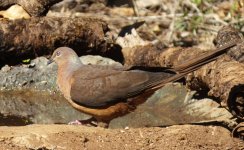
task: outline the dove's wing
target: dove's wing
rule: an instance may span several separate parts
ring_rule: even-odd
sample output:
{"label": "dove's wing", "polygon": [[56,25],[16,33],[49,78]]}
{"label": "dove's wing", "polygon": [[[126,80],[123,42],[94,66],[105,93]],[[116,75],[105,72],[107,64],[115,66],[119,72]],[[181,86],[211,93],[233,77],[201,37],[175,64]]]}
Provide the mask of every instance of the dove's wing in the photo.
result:
{"label": "dove's wing", "polygon": [[127,98],[132,97],[157,84],[166,78],[167,78],[173,75],[169,73],[159,72],[161,73],[148,72],[137,70],[132,70],[128,71],[122,70],[116,70],[112,68],[107,67],[93,66],[83,66],[78,70],[74,72],[71,78],[71,86],[70,95],[72,100],[80,104],[87,106],[102,106],[115,101],[119,101],[124,100]]}

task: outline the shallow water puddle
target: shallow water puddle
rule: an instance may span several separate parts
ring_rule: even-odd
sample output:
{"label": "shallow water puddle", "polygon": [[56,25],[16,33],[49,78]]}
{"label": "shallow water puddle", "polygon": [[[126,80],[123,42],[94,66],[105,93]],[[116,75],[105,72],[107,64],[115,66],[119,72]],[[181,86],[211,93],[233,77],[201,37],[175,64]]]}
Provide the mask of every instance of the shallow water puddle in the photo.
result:
{"label": "shallow water puddle", "polygon": [[[63,97],[57,94],[58,95],[52,95],[46,92],[41,92],[21,91],[9,91],[5,92],[1,92],[0,95],[0,113],[4,116],[6,117],[3,118],[14,118],[12,117],[21,118],[27,120],[32,123],[41,124],[60,124],[69,122],[75,120],[79,118],[84,119],[86,119],[88,116],[81,113],[72,108],[66,101]],[[1,119],[1,124],[6,124],[6,122],[4,123],[5,119]],[[9,122],[10,124],[7,125],[13,125],[18,123]],[[19,123],[22,124],[21,121]]]}
{"label": "shallow water puddle", "polygon": [[[162,126],[176,124],[181,124],[213,120],[224,120],[229,119],[233,116],[229,112],[222,108],[218,108],[219,106],[215,101],[207,99],[191,101],[192,93],[188,91],[185,87],[180,84],[167,84],[165,87],[159,90],[144,103],[138,106],[136,110],[122,117],[114,119],[110,124],[110,128],[123,128],[127,126],[132,127],[157,126]],[[58,94],[52,95],[47,92],[16,91],[8,91],[4,92],[0,92],[0,125],[6,125],[11,126],[24,125],[33,123],[38,124],[66,124],[71,121],[78,119],[88,119],[88,116],[77,111],[70,106],[63,97]]]}

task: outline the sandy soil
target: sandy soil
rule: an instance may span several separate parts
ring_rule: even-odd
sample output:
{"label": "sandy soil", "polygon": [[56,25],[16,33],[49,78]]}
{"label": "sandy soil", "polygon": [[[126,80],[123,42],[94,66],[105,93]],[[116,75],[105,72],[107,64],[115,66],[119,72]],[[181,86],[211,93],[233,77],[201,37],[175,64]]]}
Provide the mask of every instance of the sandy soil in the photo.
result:
{"label": "sandy soil", "polygon": [[59,150],[64,149],[92,149],[105,149],[109,150],[116,149],[120,150],[125,149],[143,149],[147,150],[150,149],[222,149],[240,149],[244,148],[244,145],[243,141],[231,137],[229,131],[223,127],[213,126],[182,125],[173,126],[164,128],[155,127],[151,128],[138,128],[134,129],[130,128],[126,129],[107,129],[83,126],[63,125],[28,125],[30,126],[10,127],[4,126],[0,127],[0,149],[5,149],[14,150],[18,149],[22,150],[31,149],[55,149]]}

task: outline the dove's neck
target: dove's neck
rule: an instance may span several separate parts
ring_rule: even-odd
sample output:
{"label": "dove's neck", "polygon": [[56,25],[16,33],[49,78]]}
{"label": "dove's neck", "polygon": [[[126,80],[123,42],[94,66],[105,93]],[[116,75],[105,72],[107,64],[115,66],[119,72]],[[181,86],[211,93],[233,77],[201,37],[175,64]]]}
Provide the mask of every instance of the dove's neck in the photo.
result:
{"label": "dove's neck", "polygon": [[75,59],[67,59],[59,64],[58,67],[58,74],[62,75],[62,77],[63,79],[68,77],[69,76],[75,71],[81,67],[83,66],[83,65],[79,58],[78,57]]}
{"label": "dove's neck", "polygon": [[59,87],[59,88],[62,92],[66,98],[69,98],[70,94],[69,94],[71,86],[70,84],[71,78],[74,72],[79,69],[79,68],[83,66],[83,65],[80,60],[75,60],[67,59],[67,60],[58,64],[58,70],[57,83]]}

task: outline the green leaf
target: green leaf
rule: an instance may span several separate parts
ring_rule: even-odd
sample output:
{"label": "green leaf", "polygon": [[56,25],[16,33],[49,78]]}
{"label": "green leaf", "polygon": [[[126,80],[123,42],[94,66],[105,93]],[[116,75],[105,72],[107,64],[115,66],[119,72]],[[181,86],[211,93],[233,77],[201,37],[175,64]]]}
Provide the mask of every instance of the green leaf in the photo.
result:
{"label": "green leaf", "polygon": [[31,59],[26,59],[21,61],[24,63],[30,63]]}

